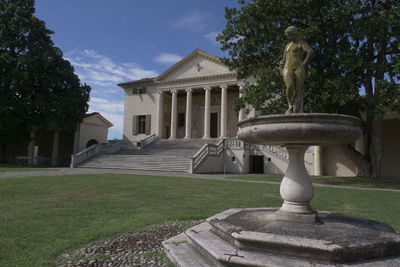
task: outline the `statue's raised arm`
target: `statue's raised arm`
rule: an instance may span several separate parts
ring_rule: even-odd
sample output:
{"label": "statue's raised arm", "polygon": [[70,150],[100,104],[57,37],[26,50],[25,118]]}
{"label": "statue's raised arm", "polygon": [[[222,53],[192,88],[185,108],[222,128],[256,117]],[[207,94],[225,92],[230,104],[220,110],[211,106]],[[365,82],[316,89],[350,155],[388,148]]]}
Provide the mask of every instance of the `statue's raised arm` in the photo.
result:
{"label": "statue's raised arm", "polygon": [[293,113],[303,113],[303,93],[306,70],[308,69],[308,65],[314,53],[314,51],[307,42],[301,39],[297,27],[291,26],[285,30],[285,35],[291,42],[285,46],[283,59],[280,65],[281,73],[283,77],[286,88],[286,94],[289,107],[286,113],[288,114]]}

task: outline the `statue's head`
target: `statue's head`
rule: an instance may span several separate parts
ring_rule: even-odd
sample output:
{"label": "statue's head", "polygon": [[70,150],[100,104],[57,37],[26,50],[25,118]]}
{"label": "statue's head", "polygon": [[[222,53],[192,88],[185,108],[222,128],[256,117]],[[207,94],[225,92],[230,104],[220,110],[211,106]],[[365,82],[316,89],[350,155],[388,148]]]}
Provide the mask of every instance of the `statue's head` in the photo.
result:
{"label": "statue's head", "polygon": [[299,40],[300,37],[299,32],[297,28],[298,27],[293,26],[289,26],[285,31],[285,34],[288,39],[292,41],[296,41]]}

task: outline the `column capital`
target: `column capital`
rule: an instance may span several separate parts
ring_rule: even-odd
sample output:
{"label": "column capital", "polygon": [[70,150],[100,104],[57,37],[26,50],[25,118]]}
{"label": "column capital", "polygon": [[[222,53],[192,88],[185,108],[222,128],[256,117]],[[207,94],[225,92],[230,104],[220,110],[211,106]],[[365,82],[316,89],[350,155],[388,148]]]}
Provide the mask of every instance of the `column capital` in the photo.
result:
{"label": "column capital", "polygon": [[228,87],[228,85],[224,84],[219,87],[222,89],[227,89]]}
{"label": "column capital", "polygon": [[194,90],[192,88],[188,88],[184,90],[189,93],[190,91],[190,93]]}
{"label": "column capital", "polygon": [[213,89],[209,86],[204,88],[205,91],[210,90],[211,90]]}
{"label": "column capital", "polygon": [[246,86],[246,83],[243,81],[238,84],[238,85],[241,90],[245,88],[244,87]]}
{"label": "column capital", "polygon": [[165,91],[161,90],[157,92],[159,95],[162,95],[164,92]]}
{"label": "column capital", "polygon": [[172,94],[177,94],[178,91],[175,89],[170,91]]}

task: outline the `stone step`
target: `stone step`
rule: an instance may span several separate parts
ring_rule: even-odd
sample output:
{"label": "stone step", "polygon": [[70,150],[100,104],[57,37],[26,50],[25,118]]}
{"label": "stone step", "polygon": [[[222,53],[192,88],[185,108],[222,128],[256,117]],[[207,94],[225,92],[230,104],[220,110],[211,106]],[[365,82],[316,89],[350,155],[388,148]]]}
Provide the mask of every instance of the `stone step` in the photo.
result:
{"label": "stone step", "polygon": [[204,259],[195,251],[193,247],[189,242],[187,236],[183,233],[178,235],[171,238],[167,240],[162,243],[164,248],[167,255],[177,266],[198,267],[212,267],[215,266],[208,262]]}
{"label": "stone step", "polygon": [[196,139],[184,140],[180,139],[176,140],[157,140],[153,143],[142,149],[138,149],[134,147],[125,146],[125,148],[113,154],[101,154],[77,166],[81,168],[96,168],[119,169],[145,170],[181,172],[187,172],[190,167],[190,161],[192,156],[206,143],[217,143],[219,139],[204,140],[206,139]]}
{"label": "stone step", "polygon": [[186,169],[177,169],[159,168],[161,169],[155,168],[146,168],[136,167],[138,168],[131,167],[127,167],[123,166],[119,167],[112,166],[106,167],[94,165],[93,166],[87,165],[83,166],[79,166],[79,168],[89,168],[104,169],[129,170],[148,171],[170,172],[182,172],[187,173],[188,170]]}
{"label": "stone step", "polygon": [[[241,250],[230,244],[215,234],[211,230],[211,225],[207,222],[206,222],[188,229],[185,234],[188,240],[195,250],[208,261],[212,263],[212,266],[265,266],[273,267],[292,266],[328,266],[307,262],[293,258],[279,256],[255,250],[253,251]],[[179,264],[178,262],[178,266],[186,266]]]}

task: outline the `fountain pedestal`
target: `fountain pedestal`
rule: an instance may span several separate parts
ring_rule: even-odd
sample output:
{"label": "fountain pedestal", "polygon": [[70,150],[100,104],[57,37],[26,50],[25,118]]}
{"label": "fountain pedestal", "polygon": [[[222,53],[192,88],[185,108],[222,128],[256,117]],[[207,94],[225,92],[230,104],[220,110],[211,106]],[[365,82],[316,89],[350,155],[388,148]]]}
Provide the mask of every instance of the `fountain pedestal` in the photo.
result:
{"label": "fountain pedestal", "polygon": [[289,154],[289,165],[281,183],[280,192],[284,204],[278,208],[232,209],[209,218],[206,222],[192,228],[181,234],[163,242],[165,250],[170,259],[180,266],[338,266],[400,266],[400,236],[388,225],[379,222],[334,213],[314,211],[310,204],[314,194],[313,187],[304,164],[304,153],[310,145],[351,144],[361,136],[360,120],[354,117],[334,114],[288,114],[256,117],[239,122],[238,137],[246,143],[279,145],[286,147]]}

